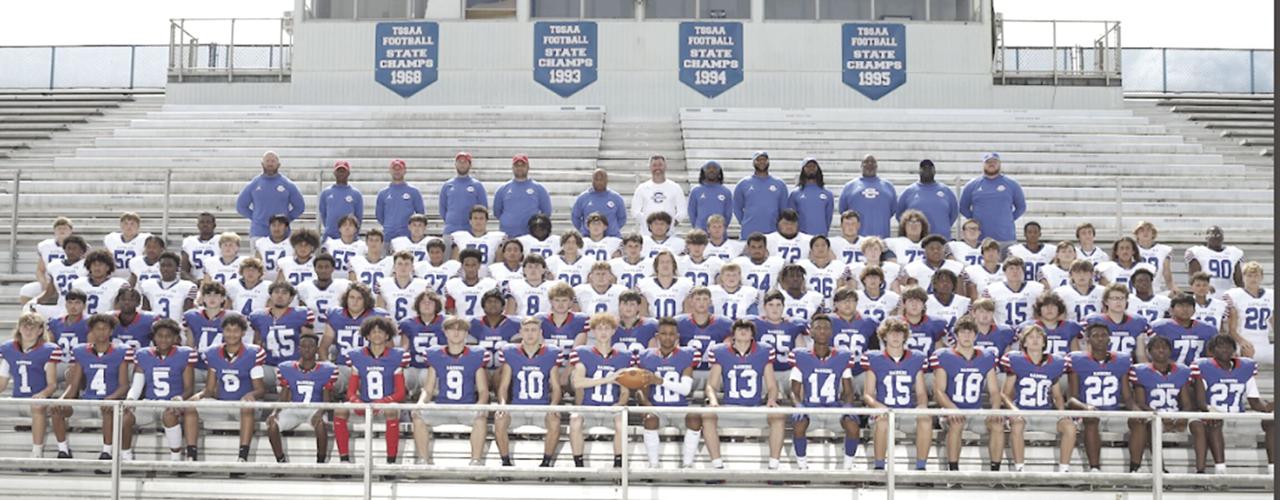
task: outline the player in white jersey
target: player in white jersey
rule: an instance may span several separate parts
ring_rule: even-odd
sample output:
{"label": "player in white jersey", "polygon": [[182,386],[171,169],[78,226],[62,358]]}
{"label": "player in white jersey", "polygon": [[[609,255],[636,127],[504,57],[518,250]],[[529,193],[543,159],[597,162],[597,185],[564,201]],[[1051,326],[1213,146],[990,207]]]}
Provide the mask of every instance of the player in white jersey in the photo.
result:
{"label": "player in white jersey", "polygon": [[449,279],[457,275],[460,265],[458,261],[452,260],[446,260],[445,245],[443,240],[435,239],[427,244],[428,255],[427,259],[416,263],[414,267],[414,275],[425,280],[429,288],[438,294],[442,294],[444,285]]}
{"label": "player in white jersey", "polygon": [[438,238],[427,235],[428,217],[423,214],[415,214],[409,217],[408,227],[409,235],[396,237],[391,240],[391,247],[394,254],[403,251],[409,251],[415,258],[415,263],[426,261],[428,257],[428,244],[436,240],[443,241]]}
{"label": "player in white jersey", "polygon": [[[499,261],[486,266],[482,265],[479,272],[481,277],[489,277],[493,279],[501,286],[505,286],[510,279],[519,279],[522,275],[522,264],[525,253],[523,244],[518,239],[507,239],[501,245],[499,255]],[[458,260],[461,261],[461,255]]]}
{"label": "player in white jersey", "polygon": [[360,282],[372,288],[377,281],[392,274],[393,260],[390,256],[383,256],[384,238],[381,229],[373,228],[367,231],[364,240],[366,251],[363,255],[354,255],[349,262],[350,269],[348,279],[354,282]]}
{"label": "player in white jersey", "polygon": [[882,322],[887,318],[891,317],[897,312],[900,300],[899,294],[888,289],[884,284],[885,273],[878,267],[873,266],[863,268],[858,278],[861,287],[858,291],[858,314],[878,322]]}
{"label": "player in white jersey", "polygon": [[87,297],[85,314],[90,315],[113,310],[116,297],[121,288],[128,288],[128,282],[124,279],[113,276],[115,262],[110,252],[104,249],[96,249],[85,256],[85,264],[88,274],[73,281],[69,284],[69,289],[82,291]]}
{"label": "player in white jersey", "polygon": [[770,255],[779,257],[785,264],[791,264],[807,259],[809,251],[810,235],[799,232],[799,217],[797,212],[793,209],[788,208],[781,211],[777,224],[777,231],[766,234],[766,245]]}
{"label": "player in white jersey", "polygon": [[647,258],[652,258],[663,250],[669,250],[674,256],[684,253],[686,243],[684,239],[670,234],[670,229],[672,225],[672,217],[665,212],[654,212],[647,215],[645,223],[649,234],[642,236],[642,254]]}
{"label": "player in white jersey", "polygon": [[1115,242],[1112,249],[1112,261],[1097,265],[1096,270],[1103,285],[1122,284],[1131,287],[1130,276],[1139,269],[1148,269],[1154,274],[1154,269],[1139,259],[1136,240],[1126,235]]}
{"label": "player in white jersey", "polygon": [[1171,300],[1167,294],[1157,294],[1154,290],[1154,273],[1148,268],[1144,267],[1135,271],[1130,277],[1133,293],[1130,294],[1126,312],[1130,314],[1140,316],[1146,319],[1149,324],[1153,324],[1159,320],[1170,316]]}
{"label": "player in white jersey", "polygon": [[907,210],[900,219],[898,236],[885,239],[883,243],[900,265],[904,266],[924,258],[924,251],[922,247],[923,238],[929,234],[928,222],[922,213],[916,210]]}
{"label": "player in white jersey", "polygon": [[645,258],[642,253],[643,237],[638,233],[633,232],[626,235],[622,241],[622,255],[609,261],[614,275],[617,279],[619,284],[629,289],[635,289],[640,281],[652,275],[652,266],[650,260]]}
{"label": "player in white jersey", "polygon": [[333,256],[335,261],[335,270],[345,277],[350,269],[351,261],[354,257],[367,254],[367,244],[359,239],[358,228],[359,221],[351,214],[347,214],[339,220],[340,238],[328,238],[323,245],[323,250]]}
{"label": "player in white jersey", "polygon": [[560,236],[561,248],[559,253],[546,260],[547,266],[554,280],[565,282],[574,287],[587,282],[587,278],[594,260],[581,254],[583,239],[577,231],[571,229]]}
{"label": "player in white jersey", "polygon": [[863,260],[861,239],[859,235],[860,225],[860,215],[855,210],[846,210],[841,215],[840,225],[841,235],[830,240],[831,250],[837,260],[843,262],[846,266]]}
{"label": "player in white jersey", "polygon": [[619,311],[618,299],[627,288],[616,283],[610,264],[604,261],[596,261],[592,266],[588,278],[588,282],[573,288],[577,302],[575,307],[577,312],[592,314],[602,312],[617,315]]}
{"label": "player in white jersey", "polygon": [[1222,229],[1217,226],[1211,226],[1206,233],[1206,244],[1194,246],[1186,250],[1184,258],[1187,264],[1187,271],[1189,275],[1202,270],[1209,273],[1215,297],[1220,299],[1227,290],[1244,285],[1240,275],[1240,264],[1243,258],[1243,252],[1237,247],[1224,245],[1224,237]]}
{"label": "player in white jersey", "polygon": [[120,231],[108,233],[104,238],[104,245],[113,259],[115,264],[113,272],[116,277],[128,278],[128,263],[132,258],[144,253],[146,239],[152,235],[149,233],[139,232],[140,226],[140,217],[134,212],[124,212],[119,219]]}
{"label": "player in white jersey", "polygon": [[789,318],[801,320],[807,322],[815,315],[826,311],[824,298],[820,292],[806,289],[806,274],[804,268],[797,264],[785,264],[779,274],[779,286],[783,299],[784,314]]}
{"label": "player in white jersey", "polygon": [[533,316],[550,310],[549,290],[557,281],[549,280],[546,264],[540,253],[531,253],[525,256],[522,266],[523,274],[522,279],[512,279],[508,281],[505,291],[507,295],[505,314],[515,316],[524,317]]}
{"label": "player in white jersey", "polygon": [[1071,283],[1070,270],[1077,258],[1075,247],[1071,242],[1063,240],[1057,244],[1054,259],[1044,266],[1040,268],[1036,280],[1045,286],[1047,290],[1052,290],[1062,286],[1066,286]]}
{"label": "player in white jersey", "polygon": [[166,251],[166,245],[162,237],[155,236],[149,236],[144,245],[144,253],[129,260],[128,267],[130,274],[128,279],[132,287],[144,281],[152,280],[160,278],[159,265],[159,256]]}
{"label": "player in white jersey", "polygon": [[720,284],[710,286],[713,313],[734,320],[758,314],[759,302],[764,293],[757,289],[743,283],[741,267],[737,263],[731,262],[721,267]]}
{"label": "player in white jersey", "polygon": [[256,256],[264,263],[265,273],[264,278],[271,281],[277,280],[279,276],[279,263],[293,256],[293,246],[291,242],[292,238],[289,234],[289,221],[286,216],[277,214],[269,218],[269,236],[256,238],[253,243]]}
{"label": "player in white jersey", "polygon": [[1014,244],[1008,247],[1007,256],[1016,256],[1024,261],[1024,281],[1035,281],[1039,279],[1040,270],[1054,260],[1056,256],[1056,247],[1051,247],[1040,241],[1041,227],[1038,222],[1033,221],[1025,223],[1023,228],[1024,242]]}
{"label": "player in white jersey", "polygon": [[901,265],[896,262],[883,260],[885,249],[884,243],[880,238],[873,236],[861,238],[863,259],[848,265],[842,279],[843,283],[841,286],[851,285],[861,287],[860,277],[865,269],[872,267],[876,267],[881,270],[883,283],[887,285],[887,290],[897,293],[900,289],[904,277]]}
{"label": "player in white jersey", "polygon": [[653,275],[639,281],[636,288],[645,297],[649,313],[647,317],[658,319],[684,314],[686,310],[686,300],[691,289],[695,286],[691,280],[681,277],[677,273],[677,264],[673,252],[663,249],[652,259]]}
{"label": "player in white jersey", "polygon": [[499,282],[492,278],[481,277],[479,273],[481,268],[479,250],[469,249],[460,253],[461,272],[459,276],[450,279],[445,285],[446,310],[455,315],[468,319],[477,318],[484,315],[482,298],[486,292],[500,286]]}
{"label": "player in white jersey", "polygon": [[290,242],[292,249],[291,254],[277,262],[279,278],[274,281],[286,281],[295,287],[302,283],[315,277],[314,263],[315,251],[319,245],[319,233],[312,229],[301,229],[290,235]]}
{"label": "player in white jersey", "polygon": [[87,245],[82,237],[75,235],[70,235],[63,242],[63,250],[66,254],[63,259],[51,262],[45,267],[45,276],[42,280],[44,291],[36,301],[41,305],[64,305],[64,295],[71,289],[70,284],[77,279],[87,275],[84,257],[87,249]]}
{"label": "player in white jersey", "polygon": [[334,278],[337,264],[335,256],[325,253],[320,253],[314,260],[316,275],[314,279],[306,281],[297,286],[297,300],[311,311],[316,318],[317,323],[323,325],[327,320],[327,316],[330,309],[337,306],[350,285],[350,281],[344,278]]}
{"label": "player in white jersey", "polygon": [[204,274],[202,259],[211,258],[218,254],[218,245],[216,229],[216,218],[211,213],[203,212],[197,218],[197,228],[198,234],[187,236],[182,240],[181,249],[182,267],[181,278],[189,281],[197,282],[203,278]]}
{"label": "player in white jersey", "polygon": [[620,237],[606,236],[608,225],[607,219],[602,214],[594,212],[587,216],[587,224],[588,234],[584,241],[582,252],[586,257],[595,261],[608,261],[616,255],[622,242]]}
{"label": "player in white jersey", "polygon": [[539,213],[531,216],[528,225],[529,233],[517,238],[523,246],[525,255],[536,253],[541,255],[545,260],[560,250],[560,240],[559,236],[551,234],[551,221],[547,215]]}
{"label": "player in white jersey", "polygon": [[[1273,289],[1262,288],[1263,276],[1262,266],[1257,262],[1251,261],[1241,266],[1242,287],[1234,288],[1226,292],[1223,296],[1229,305],[1231,331],[1236,333],[1237,341],[1243,356],[1251,357],[1260,363],[1271,364],[1274,360],[1274,349],[1268,335],[1274,330],[1275,294]],[[1252,347],[1252,353],[1247,352]]]}
{"label": "player in white jersey", "polygon": [[1037,282],[1025,280],[1025,264],[1019,257],[1010,257],[1001,265],[1006,280],[989,285],[983,292],[982,297],[992,299],[996,306],[996,322],[1015,330],[1022,324],[1033,318],[1033,306],[1036,300],[1045,290],[1044,286]]}
{"label": "player in white jersey", "polygon": [[1172,246],[1157,243],[1156,239],[1158,235],[1155,225],[1148,221],[1142,221],[1136,227],[1133,234],[1138,244],[1139,259],[1155,269],[1154,292],[1159,294],[1170,291],[1180,291],[1173,279],[1171,261]]}
{"label": "player in white jersey", "polygon": [[432,290],[427,281],[414,275],[414,255],[409,251],[399,251],[394,254],[393,274],[380,280],[373,291],[376,296],[376,307],[381,308],[389,312],[396,323],[414,314],[412,307],[415,298],[422,292]]}
{"label": "player in white jersey", "polygon": [[38,257],[36,271],[37,280],[42,279],[46,274],[46,266],[50,263],[62,260],[66,255],[62,248],[63,241],[73,233],[73,224],[67,217],[57,217],[53,223],[53,231],[54,237],[40,241],[36,247]]}
{"label": "player in white jersey", "polygon": [[449,234],[452,241],[452,260],[457,260],[461,249],[475,249],[481,252],[482,258],[482,265],[487,265],[496,261],[497,253],[502,243],[507,237],[506,233],[499,231],[488,231],[489,211],[484,205],[475,205],[469,212],[470,230],[455,231]]}
{"label": "player in white jersey", "polygon": [[824,309],[830,311],[833,307],[833,299],[834,291],[839,285],[846,269],[846,264],[832,253],[829,240],[826,235],[815,235],[810,240],[809,258],[798,263],[805,271],[808,288],[822,295]]}
{"label": "player in white jersey", "polygon": [[980,234],[980,225],[975,219],[968,219],[961,226],[961,238],[947,243],[948,259],[959,261],[963,267],[982,264],[982,256]]}
{"label": "player in white jersey", "polygon": [[241,264],[240,271],[240,279],[231,282],[226,285],[228,305],[226,307],[247,317],[252,313],[267,307],[270,296],[269,289],[272,283],[263,279],[265,275],[265,267],[261,260],[255,257],[245,259]]}
{"label": "player in white jersey", "polygon": [[240,236],[233,232],[224,232],[218,237],[219,251],[220,255],[212,258],[206,258],[202,261],[206,280],[212,280],[224,285],[239,278],[239,267],[245,257],[238,255],[240,248]]}
{"label": "player in white jersey", "polygon": [[1101,311],[1106,288],[1096,284],[1094,280],[1093,264],[1087,260],[1081,259],[1073,262],[1070,271],[1070,284],[1053,289],[1054,293],[1064,302],[1065,310],[1062,315],[1069,321],[1076,322],[1083,321],[1087,316]]}
{"label": "player in white jersey", "polygon": [[1222,334],[1230,334],[1231,330],[1229,319],[1229,305],[1225,298],[1212,298],[1212,293],[1209,274],[1202,271],[1192,275],[1190,283],[1190,289],[1195,301],[1196,309],[1192,319],[1211,325]]}
{"label": "player in white jersey", "polygon": [[165,252],[160,255],[158,263],[159,278],[142,281],[137,287],[143,298],[142,309],[181,322],[185,312],[194,307],[198,288],[196,283],[181,279],[179,273],[181,260],[178,254],[171,252]]}
{"label": "player in white jersey", "polygon": [[926,313],[929,317],[946,321],[948,330],[952,332],[958,319],[968,313],[972,302],[970,298],[956,293],[959,283],[959,279],[956,273],[947,269],[940,269],[932,275],[929,295],[926,304]]}
{"label": "player in white jersey", "polygon": [[678,274],[692,281],[695,286],[709,286],[717,282],[720,270],[724,263],[719,258],[706,255],[708,236],[703,230],[693,229],[686,234],[685,241],[685,247],[686,255],[676,256]]}
{"label": "player in white jersey", "polygon": [[960,276],[962,283],[966,283],[966,295],[973,300],[977,300],[983,291],[991,284],[1004,281],[1000,258],[1001,253],[1000,244],[991,238],[986,238],[981,242],[982,257],[979,263],[965,267]]}
{"label": "player in white jersey", "polygon": [[709,257],[715,257],[726,263],[742,255],[745,247],[742,241],[730,238],[727,233],[728,223],[722,215],[714,214],[707,218],[707,228],[708,240],[707,247],[704,253]]}
{"label": "player in white jersey", "polygon": [[926,237],[920,243],[925,253],[924,257],[906,265],[902,271],[905,276],[906,285],[914,284],[923,288],[928,292],[932,292],[932,277],[938,271],[944,269],[949,270],[958,276],[963,270],[963,264],[958,261],[945,259],[945,253],[946,241],[942,236],[934,234]]}
{"label": "player in white jersey", "polygon": [[1075,247],[1078,259],[1090,261],[1096,267],[1102,263],[1110,261],[1110,257],[1105,250],[1096,246],[1095,242],[1096,236],[1096,229],[1091,222],[1083,222],[1078,225],[1075,231],[1077,243]]}
{"label": "player in white jersey", "polygon": [[779,256],[769,254],[766,236],[759,234],[753,234],[748,237],[745,254],[732,260],[741,267],[743,280],[747,285],[757,289],[763,294],[776,286],[777,275],[785,263]]}

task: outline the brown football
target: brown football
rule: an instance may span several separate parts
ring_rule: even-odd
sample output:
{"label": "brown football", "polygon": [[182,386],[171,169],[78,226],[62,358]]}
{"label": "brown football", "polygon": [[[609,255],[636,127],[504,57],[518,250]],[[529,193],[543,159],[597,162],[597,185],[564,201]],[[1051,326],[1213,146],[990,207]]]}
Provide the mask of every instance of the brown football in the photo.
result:
{"label": "brown football", "polygon": [[617,383],[631,390],[638,390],[644,388],[650,372],[641,368],[631,367],[633,368],[627,368],[618,372]]}

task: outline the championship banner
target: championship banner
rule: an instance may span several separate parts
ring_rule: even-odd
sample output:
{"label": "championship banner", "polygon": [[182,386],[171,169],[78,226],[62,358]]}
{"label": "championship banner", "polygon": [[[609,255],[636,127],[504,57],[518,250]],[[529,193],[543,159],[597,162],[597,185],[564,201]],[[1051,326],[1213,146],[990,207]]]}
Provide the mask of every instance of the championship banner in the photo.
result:
{"label": "championship banner", "polygon": [[408,98],[435,82],[438,77],[438,24],[434,22],[382,22],[376,24],[375,45],[375,80],[402,97]]}
{"label": "championship banner", "polygon": [[681,22],[679,28],[679,77],[682,82],[708,98],[714,98],[743,81],[743,25],[739,22]]}
{"label": "championship banner", "polygon": [[877,100],[891,92],[906,82],[906,53],[905,24],[896,24],[845,23],[842,28],[842,76],[843,82],[872,100]]}
{"label": "championship banner", "polygon": [[533,71],[535,81],[562,97],[568,97],[596,81],[597,77],[597,23],[588,21],[582,22],[537,22],[534,26]]}

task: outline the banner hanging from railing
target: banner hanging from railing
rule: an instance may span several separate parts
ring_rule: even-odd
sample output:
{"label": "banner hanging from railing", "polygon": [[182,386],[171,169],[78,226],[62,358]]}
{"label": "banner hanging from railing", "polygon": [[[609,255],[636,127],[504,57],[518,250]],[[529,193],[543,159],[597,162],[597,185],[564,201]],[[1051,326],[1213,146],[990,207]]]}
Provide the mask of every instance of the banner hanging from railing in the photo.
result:
{"label": "banner hanging from railing", "polygon": [[708,98],[714,98],[743,81],[743,25],[739,22],[681,22],[679,28],[679,80]]}
{"label": "banner hanging from railing", "polygon": [[562,97],[568,97],[596,81],[597,77],[597,23],[588,21],[582,22],[536,22],[534,27],[533,72],[535,81]]}
{"label": "banner hanging from railing", "polygon": [[375,80],[402,97],[408,98],[435,82],[438,77],[438,24],[434,22],[381,22],[376,25],[375,44]]}
{"label": "banner hanging from railing", "polygon": [[902,85],[906,82],[907,72],[905,24],[845,23],[842,28],[842,78],[844,83],[872,100],[878,100]]}

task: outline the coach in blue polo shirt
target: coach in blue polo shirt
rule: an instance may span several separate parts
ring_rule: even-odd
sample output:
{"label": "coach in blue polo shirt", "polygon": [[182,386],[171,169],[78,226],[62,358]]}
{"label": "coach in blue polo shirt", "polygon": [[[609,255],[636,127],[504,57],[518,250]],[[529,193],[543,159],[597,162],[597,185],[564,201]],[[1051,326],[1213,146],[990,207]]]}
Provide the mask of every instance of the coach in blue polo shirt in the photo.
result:
{"label": "coach in blue polo shirt", "polygon": [[376,203],[376,218],[383,229],[385,241],[389,242],[397,237],[409,235],[408,228],[408,221],[412,215],[425,213],[424,201],[420,191],[415,187],[405,181],[407,166],[403,160],[397,159],[391,162],[390,166],[391,184],[379,191]]}
{"label": "coach in blue polo shirt", "polygon": [[784,181],[769,174],[769,154],[763,150],[754,153],[752,158],[753,174],[739,181],[733,191],[734,215],[740,221],[741,230],[740,239],[745,241],[752,233],[759,232],[766,235],[776,231],[778,218],[787,205],[788,189]]}
{"label": "coach in blue polo shirt", "polygon": [[336,239],[340,237],[339,228],[339,221],[348,214],[354,215],[357,221],[357,228],[363,220],[363,197],[359,190],[349,184],[350,166],[346,160],[339,160],[334,164],[333,171],[335,183],[321,192],[319,198],[318,215],[324,226],[324,239]]}
{"label": "coach in blue polo shirt", "polygon": [[262,173],[254,177],[239,193],[236,203],[237,212],[243,217],[250,220],[250,237],[255,238],[269,235],[269,219],[276,214],[285,214],[289,221],[293,221],[304,212],[305,204],[302,194],[296,185],[279,171],[281,164],[276,152],[266,151],[261,160]]}
{"label": "coach in blue polo shirt", "polygon": [[548,191],[539,183],[529,178],[529,158],[523,154],[518,154],[512,158],[513,179],[501,186],[495,193],[493,204],[493,214],[499,221],[500,230],[513,238],[527,234],[529,219],[539,213],[552,216],[552,206]]}
{"label": "coach in blue polo shirt", "polygon": [[709,160],[700,168],[698,184],[689,191],[687,215],[692,227],[707,231],[707,219],[713,215],[722,215],[727,226],[733,217],[733,193],[723,185],[724,176],[722,166],[716,160]]}
{"label": "coach in blue polo shirt", "polygon": [[581,193],[576,199],[571,212],[571,221],[575,229],[585,237],[590,234],[587,225],[587,217],[593,213],[599,213],[604,216],[607,222],[606,236],[617,237],[621,235],[621,227],[627,223],[627,213],[624,201],[620,194],[608,188],[608,176],[606,170],[598,168],[592,173],[592,187]]}
{"label": "coach in blue polo shirt", "polygon": [[861,225],[859,231],[859,236],[875,236],[886,239],[890,234],[890,223],[896,208],[896,192],[894,186],[888,181],[878,177],[878,162],[873,155],[867,154],[861,162],[862,176],[845,184],[839,199],[839,212],[843,213],[848,210],[854,210],[860,215]]}
{"label": "coach in blue polo shirt", "polygon": [[922,212],[927,219],[930,233],[942,235],[949,240],[951,239],[951,229],[959,215],[957,199],[953,191],[945,185],[935,181],[936,170],[932,160],[927,159],[920,161],[918,173],[919,180],[906,188],[897,199],[896,217],[900,221],[905,211],[913,209]]}
{"label": "coach in blue polo shirt", "polygon": [[1026,212],[1026,203],[1022,189],[1019,183],[1001,173],[1001,159],[997,153],[987,153],[983,159],[983,175],[970,180],[963,188],[959,201],[959,208],[961,215],[979,221],[982,238],[991,238],[1001,243],[1002,250],[1016,241],[1015,221]]}
{"label": "coach in blue polo shirt", "polygon": [[458,231],[466,231],[470,229],[469,218],[471,209],[477,205],[489,207],[487,194],[482,183],[469,175],[472,165],[472,155],[467,152],[458,152],[455,157],[455,164],[456,176],[442,185],[439,197],[439,210],[444,223],[443,234],[448,235]]}

